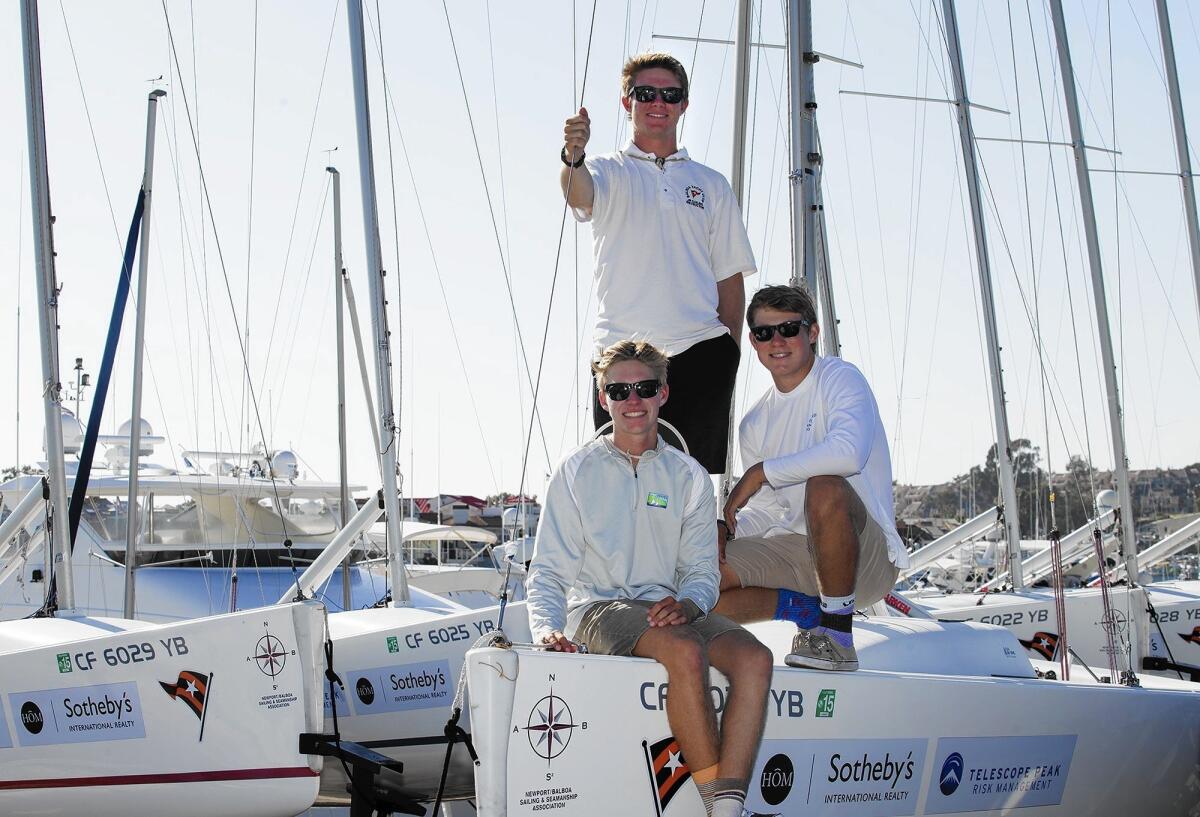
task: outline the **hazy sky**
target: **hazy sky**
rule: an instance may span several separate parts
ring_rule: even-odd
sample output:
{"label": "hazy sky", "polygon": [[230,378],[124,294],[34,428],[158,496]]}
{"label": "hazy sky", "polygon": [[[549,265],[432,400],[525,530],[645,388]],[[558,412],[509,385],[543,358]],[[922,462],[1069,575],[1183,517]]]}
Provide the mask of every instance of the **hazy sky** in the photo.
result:
{"label": "hazy sky", "polygon": [[[167,3],[174,52],[161,2],[42,1],[41,22],[51,186],[61,298],[62,369],[68,383],[75,356],[96,377],[127,228],[141,177],[147,92],[163,86],[155,176],[144,416],[169,441],[154,457],[163,462],[186,448],[246,448],[258,439],[257,424],[247,423],[238,327],[249,330],[250,373],[269,443],[296,450],[309,477],[337,478],[331,209],[326,166],[334,163],[343,176],[345,253],[371,350],[345,7],[333,1]],[[682,138],[692,155],[728,174],[731,161],[732,47],[654,39],[650,35],[732,38],[734,3],[669,1],[619,2],[584,3],[448,1],[421,0],[370,6],[369,40],[381,34],[392,118],[388,131],[378,51],[370,45],[375,155],[402,418],[399,451],[406,482],[417,494],[517,490],[532,402],[529,380],[543,372],[525,487],[541,494],[549,468],[587,433],[585,373],[592,319],[590,229],[565,222],[556,180],[562,121],[583,98],[593,118],[593,154],[624,144],[617,78],[622,57],[651,46],[671,50],[692,68],[693,95]],[[860,90],[945,99],[950,85],[940,26],[941,3],[816,2],[815,48],[866,65],[862,70],[823,61],[816,66],[830,260],[845,357],[861,366],[876,390],[901,482],[940,482],[981,461],[993,438],[977,287],[952,106],[845,94]],[[1088,143],[1121,152],[1090,151],[1132,466],[1178,465],[1200,460],[1194,408],[1200,396],[1197,313],[1177,177],[1104,173],[1110,169],[1174,172],[1176,164],[1152,2],[1066,3]],[[1070,453],[1111,463],[1097,341],[1069,149],[989,141],[978,144],[985,165],[990,243],[1012,436],[1032,438],[1059,470]],[[11,121],[0,133],[0,268],[4,286],[0,406],[0,465],[41,459],[42,427],[19,16],[15,1],[0,9],[1,106]],[[1067,140],[1048,13],[1039,2],[961,2],[958,7],[972,99],[1009,114],[974,111],[980,137]],[[760,48],[754,58],[749,192],[744,211],[760,268],[747,290],[789,277],[784,57],[779,49]],[[379,483],[361,388],[349,342],[350,473],[360,485]],[[1196,15],[1187,2],[1171,2],[1185,108],[1197,119],[1200,60]],[[128,418],[133,322],[129,313],[104,431]],[[756,362],[744,358],[738,412],[767,384]],[[780,7],[767,3],[757,41],[783,43]],[[518,347],[513,302],[531,375]],[[202,165],[216,227],[203,200]]]}

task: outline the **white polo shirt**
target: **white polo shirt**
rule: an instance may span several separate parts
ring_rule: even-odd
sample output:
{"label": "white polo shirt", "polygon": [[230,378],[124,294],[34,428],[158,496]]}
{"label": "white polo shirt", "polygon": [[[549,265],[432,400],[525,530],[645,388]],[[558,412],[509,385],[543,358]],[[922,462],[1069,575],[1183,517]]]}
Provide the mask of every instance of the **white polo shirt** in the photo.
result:
{"label": "white polo shirt", "polygon": [[684,148],[660,162],[654,154],[642,152],[630,141],[622,151],[585,160],[596,190],[591,210],[577,208],[573,211],[578,222],[592,222],[598,319],[594,334],[597,355],[610,344],[633,337],[647,339],[672,357],[695,344],[729,332],[717,317],[717,283],[739,272],[747,276],[757,271],[749,239],[730,185],[720,173],[689,158]]}

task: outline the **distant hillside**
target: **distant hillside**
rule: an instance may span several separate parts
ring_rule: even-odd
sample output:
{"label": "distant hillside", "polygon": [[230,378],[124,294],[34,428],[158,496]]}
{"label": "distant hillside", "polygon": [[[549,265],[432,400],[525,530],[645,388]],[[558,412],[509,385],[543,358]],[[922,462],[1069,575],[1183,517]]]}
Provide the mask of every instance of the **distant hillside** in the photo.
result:
{"label": "distant hillside", "polygon": [[[998,494],[993,458],[990,451],[988,463],[946,483],[935,485],[894,485],[896,516],[899,528],[915,525],[934,535],[951,523],[968,519],[994,505]],[[1200,512],[1200,462],[1182,468],[1137,470],[1130,472],[1135,518],[1141,524],[1173,515]],[[1112,472],[1090,469],[1082,458],[1072,458],[1070,471],[1055,474],[1052,481],[1056,496],[1055,516],[1059,529],[1065,533],[1084,523],[1095,492],[1114,487]],[[1021,469],[1018,456],[1017,481],[1022,530],[1042,536],[1047,528],[1048,509],[1046,475],[1040,468]],[[917,539],[927,538],[914,531]]]}

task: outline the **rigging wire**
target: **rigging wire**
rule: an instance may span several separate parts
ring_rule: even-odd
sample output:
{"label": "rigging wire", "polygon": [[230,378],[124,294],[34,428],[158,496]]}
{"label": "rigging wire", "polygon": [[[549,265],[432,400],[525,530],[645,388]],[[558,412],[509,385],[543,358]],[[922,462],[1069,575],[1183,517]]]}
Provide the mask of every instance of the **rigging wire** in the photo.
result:
{"label": "rigging wire", "polygon": [[[579,256],[579,225],[577,221],[572,228],[573,244],[573,272],[574,292],[573,296],[575,352],[571,392],[574,398],[575,444],[582,445],[582,429],[584,419],[581,409],[582,405],[587,405],[590,412],[591,400],[582,400],[580,387],[582,343],[580,331],[579,292],[579,275],[580,271]],[[572,69],[571,102],[573,103],[574,88],[578,86],[578,41],[577,8],[576,0],[572,0],[571,26],[572,30]],[[522,401],[520,408],[523,429],[524,406]],[[639,28],[639,50],[641,41],[641,22]],[[644,23],[646,7],[644,3],[642,23]],[[563,446],[560,437],[560,451]]]}
{"label": "rigging wire", "polygon": [[[204,287],[202,292],[197,279],[197,297],[203,307],[200,311],[208,344],[210,394],[212,401],[210,408],[212,416],[214,441],[219,435],[219,430],[216,425],[219,417],[225,418],[225,434],[231,437],[228,419],[232,413],[226,403],[224,389],[226,378],[218,376],[215,366],[218,355],[214,353],[214,338],[220,358],[224,363],[226,356],[222,341],[225,334],[215,329],[212,322],[211,305],[207,283],[207,271],[202,266],[202,274]],[[181,201],[186,198],[187,189],[180,177],[179,157],[176,146],[169,137],[167,143],[177,190]],[[195,247],[185,241],[188,249],[185,259],[190,258],[194,270],[196,268]],[[181,228],[185,237],[192,231],[187,228],[188,219],[181,205]],[[187,279],[185,275],[183,291],[187,292]],[[163,99],[163,104],[170,105],[170,97]],[[218,401],[221,409],[218,413]]]}
{"label": "rigging wire", "polygon": [[[1182,343],[1181,347],[1191,365],[1193,373],[1200,379],[1200,366],[1192,352],[1191,345],[1184,333],[1181,321],[1175,310],[1168,291],[1157,266],[1151,256],[1150,264],[1155,280],[1163,294],[1168,313],[1171,317],[1171,322],[1179,332]],[[1150,243],[1135,212],[1126,187],[1123,181],[1119,181],[1118,186],[1129,211],[1129,217],[1138,237],[1149,255]]]}
{"label": "rigging wire", "polygon": [[[559,233],[556,246],[554,270],[552,277],[540,352],[536,382],[533,391],[533,403],[530,415],[529,430],[522,458],[522,465],[518,496],[525,496],[525,486],[534,419],[537,415],[537,404],[549,332],[554,297],[561,260],[561,255],[567,215],[571,175],[568,175],[568,182],[561,211]],[[595,29],[595,15],[598,0],[593,0],[593,4],[579,96],[580,108],[586,96],[586,86],[590,64],[591,47]]]}
{"label": "rigging wire", "polygon": [[[859,236],[858,211],[855,195],[856,185],[852,184],[851,175],[854,165],[849,165],[847,169],[847,181],[846,188],[849,201],[849,222],[851,226],[852,238],[850,245],[854,254],[854,268],[857,272],[857,279],[859,286],[859,298],[849,298],[848,303],[854,318],[854,303],[868,304],[862,270],[864,265],[861,253],[862,243]],[[841,53],[848,53],[848,38],[853,37],[856,56],[861,56],[861,49],[854,31],[850,3],[845,6],[845,22],[841,46]],[[861,337],[858,333],[859,322],[855,319],[853,326],[858,347],[864,349],[867,368],[875,372],[873,345],[870,332]],[[837,105],[842,143],[842,156],[849,157],[851,153],[847,136],[851,129],[846,126],[846,106]],[[860,90],[866,90],[865,76],[867,69],[864,67],[858,77],[860,81]],[[839,66],[839,85],[845,76],[846,66]],[[867,115],[868,109],[865,96],[862,100],[863,114]],[[834,219],[835,226],[842,220]],[[843,257],[849,257],[848,253]]]}
{"label": "rigging wire", "polygon": [[[1111,0],[1106,0],[1105,5],[1107,38],[1109,107],[1111,119],[1112,153],[1107,154],[1113,171],[1113,206],[1115,261],[1117,282],[1116,307],[1118,317],[1124,312],[1123,269],[1121,250],[1121,212],[1119,206],[1117,168],[1119,146],[1117,142],[1115,90],[1113,78],[1112,29],[1112,15]],[[1122,364],[1126,361],[1125,342],[1125,321],[1117,320],[1117,355]],[[1121,392],[1125,394],[1125,366],[1119,365],[1116,374]],[[1125,425],[1123,408],[1120,408],[1117,420],[1123,432]],[[1129,520],[1129,524],[1133,525],[1136,520]],[[1093,47],[1096,40],[1093,36]],[[1131,577],[1132,582],[1137,577]]]}
{"label": "rigging wire", "polygon": [[[723,47],[721,67],[718,76],[717,85],[713,97],[713,108],[716,109],[720,101],[730,49]],[[703,152],[700,157],[701,162],[707,162],[712,139],[716,123],[716,117],[709,117],[708,122],[708,131]],[[737,8],[731,17],[726,39],[732,41],[734,37],[734,31],[737,21]],[[744,200],[749,201],[749,194],[748,189]],[[680,139],[682,142],[682,123],[681,121]],[[680,120],[687,115],[685,111]],[[757,51],[761,56],[761,48]]]}
{"label": "rigging wire", "polygon": [[[397,294],[397,315],[403,315],[403,289],[400,275],[398,213],[396,198],[395,168],[390,110],[392,96],[385,90],[384,101],[384,113],[387,141],[388,167],[388,178],[392,209],[393,233],[393,246],[395,262]],[[376,0],[375,19],[372,23],[372,32],[377,40],[377,49],[380,62],[380,72],[386,90],[388,86],[388,81],[383,44],[383,23],[378,0]],[[399,393],[395,404],[397,417],[391,445],[399,439],[403,415],[403,376],[395,388]],[[403,362],[403,333],[399,331],[396,335],[396,359]],[[397,459],[396,471],[400,479],[401,498],[404,492],[403,476],[400,472]],[[381,290],[386,290],[386,280],[380,280]],[[364,4],[364,10],[370,15]]]}
{"label": "rigging wire", "polygon": [[[325,188],[322,192],[321,205],[311,232],[312,238],[308,260],[305,269],[305,277],[300,287],[294,291],[291,312],[296,318],[292,323],[292,336],[286,345],[287,355],[279,379],[275,384],[282,391],[288,373],[292,371],[292,362],[296,349],[300,346],[299,335],[301,329],[308,329],[298,317],[303,314],[305,302],[309,293],[309,286],[315,263],[315,259],[329,197],[328,192],[331,185],[331,177],[327,174]],[[271,421],[271,427],[275,427],[278,407],[275,412],[267,411]],[[308,380],[308,386],[311,391],[312,381]],[[311,337],[322,337],[319,332]],[[338,285],[342,285],[339,278]]]}
{"label": "rigging wire", "polygon": [[[488,45],[488,56],[492,89],[493,112],[497,157],[497,167],[499,178],[501,220],[504,238],[504,254],[511,262],[512,256],[507,201],[507,191],[504,170],[504,156],[503,141],[501,137],[498,88],[496,81],[496,71],[493,24],[491,12],[491,0],[485,0],[485,15]],[[518,429],[524,444],[524,395],[522,389],[517,389]],[[514,366],[518,379],[520,374],[520,357],[514,334],[513,342]],[[574,0],[572,0],[572,16],[574,19]]]}
{"label": "rigging wire", "polygon": [[[186,204],[189,197],[186,182],[181,176],[177,146],[174,142],[175,134],[171,134],[166,140],[176,186],[181,232],[181,253],[184,259],[182,288],[187,298],[189,290],[186,268],[189,259],[193,273],[199,266],[200,274],[190,279],[196,288],[196,296],[200,306],[199,312],[207,342],[209,377],[210,412],[213,425],[212,432],[214,441],[219,437],[218,418],[224,418],[226,435],[231,436],[229,425],[230,410],[227,405],[223,388],[226,384],[226,379],[218,376],[215,367],[217,356],[214,352],[214,340],[222,362],[227,358],[222,341],[224,334],[215,330],[212,324],[211,303],[208,291],[207,270],[202,261],[198,266],[196,255],[197,249],[188,238],[194,230],[188,227],[189,219]],[[193,405],[194,438],[199,439],[199,403],[201,372],[192,358],[191,336],[191,309],[187,308],[187,322],[189,342],[189,357],[192,361],[195,401]],[[163,100],[174,121],[175,111],[168,97]]]}
{"label": "rigging wire", "polygon": [[[195,140],[198,144],[200,140],[200,103],[198,81],[197,54],[195,14],[195,0],[189,0],[189,28],[192,75],[192,95],[196,100],[196,113]],[[211,309],[211,297],[209,293],[209,285],[207,255],[207,226],[205,222],[202,202],[198,198],[196,204],[200,234],[201,267],[203,275],[205,309]],[[175,73],[179,76],[181,88],[185,88],[183,74],[175,63]],[[213,413],[213,432],[215,441],[217,433],[216,413]],[[210,369],[215,365],[211,358],[211,336],[210,339]],[[168,64],[171,65],[170,55],[168,52]],[[226,420],[228,424],[228,415],[225,413]]]}
{"label": "rigging wire", "polygon": [[[430,254],[431,262],[448,319],[453,317],[449,301],[420,192],[406,144],[403,128],[396,121],[396,127],[399,144],[412,187],[415,202]],[[459,334],[456,329],[450,332],[450,336],[454,343],[468,396],[480,436],[481,444],[494,483],[499,485],[475,395],[471,384]],[[384,86],[385,95],[390,96],[390,86],[385,79]],[[393,101],[391,108],[394,118],[396,107]],[[373,25],[369,13],[366,18]]]}
{"label": "rigging wire", "polygon": [[[912,157],[909,163],[910,172],[908,218],[904,302],[903,326],[900,346],[901,352],[896,398],[896,423],[892,440],[892,450],[897,460],[901,459],[903,439],[901,435],[905,414],[903,403],[909,353],[916,277],[919,230],[924,191],[928,117],[928,105],[920,105],[913,122]],[[939,59],[933,50],[925,31],[926,24],[911,0],[909,4],[922,40],[926,47],[926,59],[917,63],[914,80],[913,96],[928,96],[930,76],[940,65]],[[944,25],[938,14],[935,3],[931,0],[929,7],[937,24],[944,44],[946,40]],[[944,48],[940,50],[941,60],[948,60],[948,51]],[[922,64],[926,68],[922,86]],[[939,72],[945,93],[945,80]],[[924,404],[921,412],[924,419],[926,408]],[[947,124],[953,128],[953,121]]]}
{"label": "rigging wire", "polygon": [[[253,385],[249,378],[249,362],[246,348],[243,343],[230,281],[224,258],[208,188],[196,130],[187,93],[183,91],[182,95],[196,157],[203,199],[214,234],[214,245],[216,250],[234,325],[237,331],[244,373],[247,378],[248,389],[259,436],[265,449],[267,445],[260,409]],[[285,546],[290,547],[286,517],[276,478],[269,467],[266,475],[270,481],[281,523]],[[178,56],[165,0],[161,0],[172,55],[178,72]],[[290,562],[293,575],[297,575],[295,563]]]}
{"label": "rigging wire", "polygon": [[[509,301],[527,375],[533,395],[530,436],[535,419],[542,440],[547,467],[551,467],[549,452],[537,403],[538,385],[533,380],[516,306],[512,281],[508,263],[504,255],[494,208],[471,109],[464,76],[446,0],[442,0],[442,4],[472,138],[496,242]],[[563,216],[565,229],[566,204],[564,200]],[[559,259],[556,255],[555,271],[557,275]],[[587,66],[585,61],[584,82],[586,86]],[[538,381],[540,381],[541,367],[539,363]],[[592,17],[594,22],[595,4],[594,0]],[[561,248],[562,239],[560,234],[559,243],[559,253]],[[553,300],[553,286],[552,282],[551,304]],[[546,347],[543,342],[543,356]],[[530,448],[527,441],[526,452]]]}
{"label": "rigging wire", "polygon": [[[1024,202],[1025,223],[1029,253],[1034,325],[1033,330],[1034,348],[1038,365],[1043,433],[1045,447],[1046,471],[1047,532],[1057,529],[1057,517],[1053,483],[1054,472],[1050,431],[1050,421],[1047,403],[1049,388],[1049,382],[1043,345],[1041,290],[1041,269],[1032,256],[1034,244],[1031,202],[1029,192],[1028,164],[1026,157],[1023,105],[1015,44],[1015,32],[1012,16],[1012,0],[1006,0],[1006,12],[1014,86],[1017,130],[1021,189]],[[1043,495],[1038,484],[1035,494],[1034,508],[1040,509]],[[1040,535],[1035,519],[1032,529],[1035,538]]]}
{"label": "rigging wire", "polygon": [[[870,106],[863,97],[865,129],[872,195],[877,232],[879,272],[883,282],[882,291],[888,323],[889,333],[893,338],[896,334],[894,320],[895,313],[891,305],[891,292],[887,282],[892,278],[888,273],[888,253],[883,243],[883,220],[878,181],[880,175],[875,159],[876,154],[874,130],[871,124]],[[854,41],[856,53],[861,53],[856,30],[847,4],[847,19],[851,35]],[[893,378],[900,368],[895,357],[896,344],[892,343],[891,348],[892,366]],[[902,384],[894,380],[897,394],[901,391]]]}
{"label": "rigging wire", "polygon": [[[198,277],[188,278],[186,272],[189,262],[194,273],[197,266],[194,246],[188,241],[192,231],[188,226],[187,185],[181,177],[177,144],[177,133],[173,128],[166,140],[177,193],[178,214],[180,222],[180,250],[183,261],[181,272],[185,304],[189,298],[189,279],[197,288],[197,297],[203,307],[200,311],[208,344],[209,379],[213,430],[214,448],[224,448],[217,426],[218,418],[224,418],[226,438],[233,439],[229,424],[230,413],[222,387],[226,379],[217,376],[215,367],[218,351],[222,362],[227,358],[220,342],[223,333],[217,332],[211,324],[211,308],[207,291],[207,270],[203,271],[206,286],[201,293]],[[195,399],[193,403],[193,436],[199,438],[199,372],[193,359],[191,316],[191,305],[185,305],[189,361],[192,367]],[[147,363],[162,416],[168,444],[172,449],[179,450],[168,423],[157,376],[152,361],[149,357]],[[198,557],[203,555],[202,549],[212,549],[212,539],[204,513],[197,516],[200,533],[200,546],[195,551]],[[224,600],[219,607],[211,600],[216,597],[213,580],[208,572],[202,572],[202,578],[210,605],[210,612],[220,612],[229,608]],[[221,484],[226,475],[218,471],[214,474],[216,485],[214,496],[228,490]],[[237,548],[233,549],[229,563],[217,563],[231,568],[231,585],[234,581]],[[258,567],[257,551],[251,548],[252,567]],[[168,313],[175,313],[169,302],[170,286],[163,286],[168,300]],[[168,108],[172,123],[176,122],[175,108]],[[223,586],[219,595],[223,599],[231,596]],[[192,463],[194,473],[204,473],[198,466]],[[161,242],[155,242],[155,246],[161,258]],[[256,574],[261,590],[263,577]],[[214,350],[213,337],[217,338],[218,349]],[[253,539],[253,533],[246,527],[247,536]],[[170,105],[169,96],[162,103]],[[204,495],[204,490],[197,490],[198,495]],[[163,260],[164,270],[169,268]],[[190,493],[181,489],[180,494]],[[182,481],[182,476],[177,476],[177,480]]]}
{"label": "rigging wire", "polygon": [[[252,63],[249,154],[247,219],[245,296],[243,317],[245,336],[244,341],[248,354],[250,345],[250,317],[251,263],[253,240],[254,189],[257,106],[258,43],[259,3],[255,0],[252,32]],[[249,368],[243,381],[241,398],[239,408],[239,450],[243,450],[250,437],[250,432],[246,402],[246,382],[249,378]],[[242,438],[243,430],[246,436]]]}
{"label": "rigging wire", "polygon": [[21,352],[21,313],[23,273],[24,201],[24,187],[25,173],[22,169],[25,161],[24,148],[21,148],[18,166],[18,178],[17,235],[16,294],[15,300],[16,308],[14,399],[15,409],[14,464],[19,470],[22,465],[20,458]]}
{"label": "rigging wire", "polygon": [[[310,399],[315,385],[318,381],[318,367],[321,363],[320,358],[314,354],[307,379],[307,393],[301,403],[303,410],[294,436],[299,439],[304,438],[310,409],[316,401]],[[323,337],[328,321],[328,317],[333,299],[325,298],[322,302],[321,316],[315,329],[314,337]],[[320,474],[304,460],[295,448],[289,443],[289,448],[313,474],[317,480],[321,480]],[[341,286],[340,279],[336,285]]]}
{"label": "rigging wire", "polygon": [[[1069,261],[1064,230],[1061,217],[1062,209],[1057,177],[1054,146],[1046,144],[1056,212],[1060,214],[1056,221],[1058,225],[1059,242],[1062,255],[1065,288],[1068,299],[1071,333],[1075,352],[1076,370],[1079,374],[1078,381],[1083,419],[1084,439],[1087,455],[1090,496],[1096,496],[1094,473],[1090,466],[1093,461],[1090,437],[1090,424],[1088,416],[1088,404],[1084,391],[1078,333],[1074,317],[1076,313],[1071,277],[1068,273]],[[1044,141],[1051,142],[1050,117],[1045,96],[1044,83],[1034,30],[1030,0],[1025,0],[1031,45],[1039,95],[1039,107],[1044,128]],[[1083,507],[1091,505],[1083,496],[1081,487],[1076,479],[1076,489],[1080,494],[1080,501]],[[1056,88],[1058,83],[1057,70],[1052,74],[1052,81]]]}
{"label": "rigging wire", "polygon": [[[774,136],[768,175],[768,186],[765,198],[767,215],[763,217],[760,243],[756,258],[761,259],[759,273],[764,286],[769,279],[769,272],[766,267],[775,236],[780,213],[789,210],[777,201],[788,189],[784,186],[776,187],[780,145],[788,146],[788,134],[785,128],[785,117],[780,115],[780,111],[787,108],[784,100],[787,81],[787,72],[781,70],[777,88],[770,61],[766,59],[765,66],[767,77],[766,87],[772,92],[775,116]],[[743,415],[749,405],[752,374],[742,378],[741,393],[737,398]],[[753,176],[753,151],[746,176],[748,189]],[[747,232],[749,232],[749,209],[750,197],[747,193],[744,218],[747,222]],[[756,78],[755,100],[757,105],[758,82]],[[760,28],[759,39],[761,43],[762,37]],[[756,371],[751,367],[750,373]]]}
{"label": "rigging wire", "polygon": [[[60,1],[60,9],[71,55],[77,84],[79,89],[91,138],[93,149],[105,194],[106,200],[118,247],[120,247],[120,236],[116,226],[115,215],[106,175],[101,157],[85,89],[83,84],[82,75],[70,32],[70,28],[65,9]],[[163,418],[161,421],[169,444],[173,448],[173,439],[166,418],[154,368],[152,350],[148,342],[144,342],[145,346],[143,353],[146,365],[150,373],[153,385]],[[135,310],[138,303],[138,293],[131,291],[131,295]],[[123,268],[123,272],[127,277],[131,275],[131,270]],[[176,180],[178,188],[178,170],[176,166]],[[157,247],[161,261],[161,247]],[[19,300],[18,302],[18,330],[19,326]],[[113,385],[109,389],[115,391],[115,380]],[[115,424],[115,411],[112,415]],[[164,287],[165,291],[169,292],[169,288]],[[18,430],[19,428],[19,412],[18,414]],[[163,263],[163,269],[168,267]],[[92,399],[96,399],[95,394]]]}
{"label": "rigging wire", "polygon": [[275,308],[268,337],[266,354],[263,359],[263,372],[260,382],[260,389],[265,387],[266,379],[270,366],[277,323],[285,285],[288,278],[288,268],[305,185],[308,174],[308,165],[330,57],[333,38],[340,8],[341,0],[336,0],[332,15],[325,53],[316,95],[310,127],[300,167],[299,180],[293,212],[281,268],[283,272],[280,278],[279,290],[275,299]]}
{"label": "rigging wire", "polygon": [[[115,213],[105,171],[101,157],[93,121],[87,99],[87,95],[84,89],[82,77],[63,1],[59,0],[60,11],[82,103],[95,156],[109,212],[115,243],[119,253],[122,247],[120,230],[116,222]],[[126,270],[126,276],[130,273]]]}
{"label": "rigging wire", "polygon": [[[693,51],[687,73],[690,82],[693,76],[700,42],[700,35],[702,30],[707,0],[702,0],[700,10],[696,33],[693,43]],[[687,121],[687,112],[683,111],[680,115],[678,122],[679,133],[678,140],[682,144],[685,126]],[[586,84],[586,69],[584,81]]]}

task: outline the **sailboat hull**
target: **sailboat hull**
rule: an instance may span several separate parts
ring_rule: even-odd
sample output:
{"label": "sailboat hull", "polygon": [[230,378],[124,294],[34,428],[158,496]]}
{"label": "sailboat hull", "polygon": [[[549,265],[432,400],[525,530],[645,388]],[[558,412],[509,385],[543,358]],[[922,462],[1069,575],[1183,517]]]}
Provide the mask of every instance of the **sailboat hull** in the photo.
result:
{"label": "sailboat hull", "polygon": [[1163,582],[1146,585],[1153,611],[1150,617],[1149,632],[1149,657],[1164,659],[1178,668],[1175,672],[1166,672],[1162,674],[1200,681],[1200,581],[1186,581]]}
{"label": "sailboat hull", "polygon": [[[450,716],[465,655],[470,647],[488,636],[500,623],[498,605],[449,615],[412,607],[381,608],[333,614],[329,618],[334,650],[334,666],[345,685],[345,691],[336,690],[337,724],[343,739],[354,741],[404,763],[398,785],[399,791],[416,800],[433,799],[439,788],[446,754],[445,727]],[[445,784],[445,796],[450,799],[474,796],[474,768],[465,747],[457,744],[452,752]],[[327,798],[348,799],[348,782],[340,764],[328,763],[321,777],[321,796]],[[530,638],[524,602],[507,605],[503,627],[510,639],[527,642]],[[326,732],[333,733],[333,712],[327,688],[325,698]],[[472,730],[470,714],[464,705],[459,725],[469,734]]]}
{"label": "sailboat hull", "polygon": [[[1059,638],[1054,594],[1051,590],[1029,588],[1019,591],[978,594],[952,594],[909,597],[937,619],[955,621],[973,621],[1005,627],[1014,633],[1031,659],[1053,659]],[[1088,666],[1108,667],[1108,644],[1102,624],[1104,617],[1104,603],[1100,588],[1067,589],[1065,593],[1069,647]],[[1118,667],[1125,670],[1128,666],[1127,645],[1135,632],[1146,633],[1149,627],[1145,589],[1120,585],[1109,588],[1110,602],[1115,620],[1114,645],[1118,653]],[[1131,628],[1130,622],[1135,616],[1141,623]],[[1147,655],[1147,646],[1144,642],[1138,652]]]}
{"label": "sailboat hull", "polygon": [[178,623],[155,625],[135,621],[88,618],[46,618],[0,623],[0,813],[7,815],[197,815],[291,815],[306,809],[316,796],[321,760],[299,752],[299,734],[321,728],[320,701],[316,693],[322,668],[323,610],[317,603],[307,602]]}
{"label": "sailboat hull", "polygon": [[[1200,798],[1190,783],[1200,757],[1200,703],[1193,694],[1041,680],[1033,677],[957,676],[865,669],[855,673],[827,673],[776,666],[768,703],[766,731],[751,780],[746,807],[762,815],[867,815],[1004,814],[1028,806],[1030,814],[1095,815],[1188,814]],[[666,676],[659,664],[642,659],[569,655],[493,648],[472,651],[467,658],[475,743],[482,757],[477,773],[479,813],[485,817],[552,814],[699,817],[704,814],[697,790],[674,754],[665,712]],[[901,645],[916,632],[927,648],[941,642],[948,652],[968,657],[973,648],[953,629],[976,627],[907,621]],[[713,673],[713,702],[722,707],[726,683]],[[1010,645],[1016,667],[1027,664]]]}

